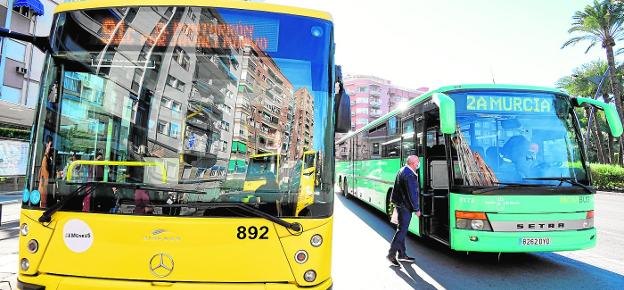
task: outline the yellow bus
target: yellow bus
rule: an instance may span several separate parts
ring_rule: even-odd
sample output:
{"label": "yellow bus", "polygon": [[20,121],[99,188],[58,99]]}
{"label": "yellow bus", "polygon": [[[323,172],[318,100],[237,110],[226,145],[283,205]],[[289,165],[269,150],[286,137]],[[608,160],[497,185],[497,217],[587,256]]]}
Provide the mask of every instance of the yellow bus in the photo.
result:
{"label": "yellow bus", "polygon": [[300,169],[301,175],[300,173],[299,182],[300,184],[297,197],[297,206],[295,210],[295,215],[299,215],[305,208],[314,203],[314,191],[316,187],[317,171],[320,173],[320,171],[317,167],[317,161],[319,156],[318,151],[314,150],[308,150],[304,152]]}
{"label": "yellow bus", "polygon": [[250,156],[245,178],[243,189],[243,191],[255,191],[260,187],[269,183],[275,183],[279,182],[280,155],[276,153],[264,153],[262,154],[255,154]]}
{"label": "yellow bus", "polygon": [[[34,126],[20,221],[18,289],[328,289],[332,288],[331,266],[335,132],[346,132],[350,127],[349,99],[342,86],[339,66],[334,65],[333,25],[329,13],[253,2],[233,1],[88,1],[58,4],[49,36],[35,37],[1,29],[0,36],[30,42],[46,53]],[[281,168],[304,155],[302,144],[318,153],[314,161],[315,182],[306,182],[315,196],[297,213],[292,190],[281,181],[273,191],[253,189],[254,198],[249,200],[240,169],[249,164],[249,157],[264,152],[287,152],[290,159],[275,165]]]}

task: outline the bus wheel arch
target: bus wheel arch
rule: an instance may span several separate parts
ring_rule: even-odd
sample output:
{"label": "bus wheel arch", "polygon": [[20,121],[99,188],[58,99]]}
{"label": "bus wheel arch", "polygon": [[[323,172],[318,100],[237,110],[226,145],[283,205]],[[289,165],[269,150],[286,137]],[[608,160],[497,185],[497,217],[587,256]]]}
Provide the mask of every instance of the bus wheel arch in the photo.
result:
{"label": "bus wheel arch", "polygon": [[386,196],[386,200],[385,209],[388,220],[391,220],[394,209],[394,205],[392,204],[390,200],[392,191],[392,187],[390,187],[387,192]]}
{"label": "bus wheel arch", "polygon": [[349,197],[349,187],[347,177],[345,176],[342,183],[342,188],[341,186],[343,196],[348,197]]}

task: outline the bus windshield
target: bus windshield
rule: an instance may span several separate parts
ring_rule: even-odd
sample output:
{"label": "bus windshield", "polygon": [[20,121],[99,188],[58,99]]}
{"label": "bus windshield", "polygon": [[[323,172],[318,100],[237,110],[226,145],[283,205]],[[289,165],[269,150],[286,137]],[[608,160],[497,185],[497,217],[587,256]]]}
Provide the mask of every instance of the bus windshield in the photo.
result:
{"label": "bus windshield", "polygon": [[[28,190],[39,194],[41,198],[28,200],[24,207],[49,208],[86,182],[95,183],[94,188],[60,210],[105,213],[188,216],[228,215],[230,211],[212,212],[192,204],[216,202],[247,203],[272,215],[286,217],[313,217],[330,215],[332,210],[331,177],[333,170],[331,159],[316,162],[318,174],[312,188],[289,186],[302,176],[289,177],[307,150],[332,151],[334,133],[331,125],[333,98],[330,76],[332,23],[326,20],[286,14],[223,8],[154,6],[150,7],[124,7],[63,12],[57,14],[52,27],[52,49],[47,56],[32,148]],[[302,210],[297,209],[300,192],[312,192],[315,201]],[[273,176],[257,175],[261,165],[272,166]],[[264,182],[246,187],[248,175]],[[276,186],[259,191],[267,178]],[[253,157],[264,154],[266,161],[257,163]]]}
{"label": "bus windshield", "polygon": [[576,120],[569,98],[548,93],[524,92],[484,92],[465,92],[450,94],[456,103],[458,131],[452,138],[454,146],[453,154],[458,154],[454,159],[455,180],[456,184],[470,186],[507,184],[550,185],[570,186],[572,184],[550,179],[561,178],[588,185],[587,172],[583,161],[581,139],[575,125]]}
{"label": "bus windshield", "polygon": [[277,155],[262,155],[258,156],[252,156],[249,160],[249,164],[246,175],[246,180],[265,180],[267,175],[271,175],[275,179],[277,176],[278,159]]}

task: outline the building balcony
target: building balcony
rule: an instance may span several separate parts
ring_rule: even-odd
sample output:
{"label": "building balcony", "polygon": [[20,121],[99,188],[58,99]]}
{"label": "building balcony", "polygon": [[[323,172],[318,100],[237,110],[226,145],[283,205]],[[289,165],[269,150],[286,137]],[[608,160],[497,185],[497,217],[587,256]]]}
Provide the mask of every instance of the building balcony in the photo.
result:
{"label": "building balcony", "polygon": [[371,108],[374,108],[379,109],[381,107],[381,103],[379,102],[371,102],[370,104]]}

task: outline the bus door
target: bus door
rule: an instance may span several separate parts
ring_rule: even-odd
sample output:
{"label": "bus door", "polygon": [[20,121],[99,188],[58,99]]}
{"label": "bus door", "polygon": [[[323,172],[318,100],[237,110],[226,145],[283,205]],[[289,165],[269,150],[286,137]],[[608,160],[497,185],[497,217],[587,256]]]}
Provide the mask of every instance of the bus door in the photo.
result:
{"label": "bus door", "polygon": [[448,202],[449,194],[448,190],[449,186],[447,168],[445,137],[440,130],[439,125],[439,111],[437,108],[424,114],[424,161],[421,165],[424,177],[421,194],[421,206],[423,221],[423,230],[426,234],[439,241],[448,244],[449,238],[449,206]]}
{"label": "bus door", "polygon": [[313,150],[309,150],[304,152],[301,166],[300,187],[297,199],[295,216],[299,216],[300,212],[306,207],[314,203],[314,190],[316,174],[317,160],[317,152]]}
{"label": "bus door", "polygon": [[346,190],[345,195],[346,193],[347,198],[354,188],[355,184],[356,165],[357,153],[356,155],[357,141],[357,137],[353,138],[349,141],[349,175],[347,179],[346,186],[345,185]]}
{"label": "bus door", "polygon": [[[401,132],[401,154],[400,158],[401,162],[401,166],[405,166],[408,156],[413,155],[418,156],[422,163],[422,158],[418,151],[418,149],[423,142],[418,140],[422,140],[422,120],[422,116],[420,119],[415,115],[410,115],[402,119],[401,124],[402,131]],[[410,231],[420,236],[422,232],[422,227],[421,218],[419,218],[414,215],[409,227]],[[419,189],[422,193],[422,166],[419,173],[419,183],[421,186]]]}

